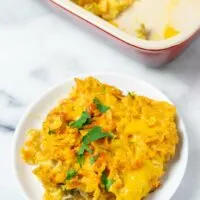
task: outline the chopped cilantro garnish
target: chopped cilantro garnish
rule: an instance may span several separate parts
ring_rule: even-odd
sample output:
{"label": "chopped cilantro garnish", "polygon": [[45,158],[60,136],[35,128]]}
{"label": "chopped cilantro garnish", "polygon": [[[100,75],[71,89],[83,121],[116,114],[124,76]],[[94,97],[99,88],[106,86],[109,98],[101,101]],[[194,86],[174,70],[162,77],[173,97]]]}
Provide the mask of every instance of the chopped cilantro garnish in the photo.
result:
{"label": "chopped cilantro garnish", "polygon": [[55,131],[51,130],[49,130],[48,133],[49,135],[54,134],[55,134]]}
{"label": "chopped cilantro garnish", "polygon": [[84,111],[84,113],[83,111],[80,117],[77,121],[71,122],[69,125],[72,127],[80,129],[81,128],[86,124],[88,124],[90,122],[91,118],[88,112]]}
{"label": "chopped cilantro garnish", "polygon": [[78,155],[83,155],[85,151],[89,151],[87,152],[92,153],[94,152],[89,148],[88,144],[86,144],[83,142],[79,150]]}
{"label": "chopped cilantro garnish", "polygon": [[104,170],[103,174],[102,172],[101,181],[106,191],[107,190],[108,191],[111,186],[114,182],[114,180],[112,179],[108,179],[106,172]]}
{"label": "chopped cilantro garnish", "polygon": [[83,164],[85,159],[84,158],[84,152],[87,151],[92,154],[93,152],[89,147],[87,144],[83,143],[82,143],[80,148],[78,152],[77,159],[77,160],[81,168]]}
{"label": "chopped cilantro garnish", "polygon": [[81,168],[84,162],[84,155],[83,154],[79,155],[78,153],[77,158],[77,160],[80,166]]}
{"label": "chopped cilantro garnish", "polygon": [[133,97],[134,97],[134,92],[128,92],[128,96]]}
{"label": "chopped cilantro garnish", "polygon": [[71,180],[75,175],[76,177],[77,171],[73,169],[72,169],[68,170],[68,171],[66,175],[66,180]]}
{"label": "chopped cilantro garnish", "polygon": [[102,93],[105,93],[106,92],[106,88],[105,85],[102,85]]}
{"label": "chopped cilantro garnish", "polygon": [[[105,138],[106,137],[113,138],[113,135],[110,133],[102,132],[102,131],[101,127],[97,126],[96,126],[90,130],[82,139],[82,143],[80,148],[78,152],[78,156],[81,157],[79,156],[84,156],[84,152],[87,151],[91,154],[94,152],[89,148],[88,144],[99,139]],[[84,158],[78,158],[78,161],[80,165],[81,160],[84,160]]]}
{"label": "chopped cilantro garnish", "polygon": [[101,127],[97,126],[96,126],[90,130],[83,138],[82,140],[84,144],[88,144],[99,139],[105,138],[106,137],[113,138],[113,135],[109,133],[103,132],[102,131]]}
{"label": "chopped cilantro garnish", "polygon": [[93,100],[93,102],[96,106],[98,110],[102,113],[105,113],[108,109],[109,111],[110,107],[103,105],[97,97],[96,96]]}
{"label": "chopped cilantro garnish", "polygon": [[95,155],[95,156],[90,157],[90,164],[93,165],[96,161],[97,160],[99,155]]}

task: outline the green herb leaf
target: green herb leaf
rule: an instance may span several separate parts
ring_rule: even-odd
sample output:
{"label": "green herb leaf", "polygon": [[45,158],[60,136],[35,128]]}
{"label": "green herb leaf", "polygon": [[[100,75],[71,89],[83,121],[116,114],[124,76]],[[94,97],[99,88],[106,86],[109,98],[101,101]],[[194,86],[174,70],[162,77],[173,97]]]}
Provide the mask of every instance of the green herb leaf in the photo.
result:
{"label": "green herb leaf", "polygon": [[103,105],[98,98],[95,97],[93,100],[93,102],[96,106],[98,110],[102,113],[105,113],[108,109],[109,111],[110,107]]}
{"label": "green herb leaf", "polygon": [[105,94],[106,93],[106,89],[105,85],[102,85],[102,93]]}
{"label": "green herb leaf", "polygon": [[[113,135],[110,133],[102,132],[102,131],[101,127],[97,126],[96,126],[93,128],[83,137],[81,146],[78,152],[79,157],[80,156],[84,156],[84,152],[87,151],[91,154],[94,152],[89,148],[88,144],[99,139],[105,138],[106,137],[113,138]],[[79,158],[78,163],[80,160],[80,158]],[[81,158],[81,159],[85,159],[83,158]]]}
{"label": "green herb leaf", "polygon": [[88,145],[83,142],[79,150],[78,155],[83,155],[85,151],[87,151],[92,154],[93,152],[89,147]]}
{"label": "green herb leaf", "polygon": [[96,126],[90,130],[83,138],[82,140],[85,145],[86,143],[86,145],[90,143],[99,139],[105,138],[106,137],[113,138],[113,135],[109,133],[103,132],[102,131],[101,127],[97,126]]}
{"label": "green herb leaf", "polygon": [[79,153],[77,156],[77,160],[80,166],[81,168],[84,163],[84,155],[83,154],[79,155]]}
{"label": "green herb leaf", "polygon": [[66,180],[71,180],[75,175],[76,177],[77,171],[73,169],[71,169],[67,172],[66,176]]}
{"label": "green herb leaf", "polygon": [[89,148],[90,147],[86,144],[82,143],[80,148],[78,152],[77,159],[77,160],[81,168],[83,164],[85,159],[84,156],[84,152],[87,151],[91,154],[94,152]]}
{"label": "green herb leaf", "polygon": [[108,191],[113,183],[114,183],[114,180],[112,179],[108,179],[106,172],[105,171],[102,173],[101,180],[101,181],[104,186],[105,190],[107,190]]}
{"label": "green herb leaf", "polygon": [[91,118],[88,112],[84,111],[83,113],[82,111],[81,117],[76,121],[70,123],[69,125],[72,127],[80,129],[86,124],[90,123]]}
{"label": "green herb leaf", "polygon": [[90,157],[90,164],[93,165],[96,161],[97,160],[99,155],[94,156]]}
{"label": "green herb leaf", "polygon": [[94,152],[88,147],[90,146],[86,145],[88,144],[82,143],[80,148],[78,152],[77,159],[77,160],[81,168],[83,164],[85,159],[84,158],[84,152],[87,151],[91,154]]}
{"label": "green herb leaf", "polygon": [[128,96],[133,97],[134,97],[134,92],[128,92]]}
{"label": "green herb leaf", "polygon": [[49,135],[54,134],[55,134],[55,131],[49,130],[48,133]]}

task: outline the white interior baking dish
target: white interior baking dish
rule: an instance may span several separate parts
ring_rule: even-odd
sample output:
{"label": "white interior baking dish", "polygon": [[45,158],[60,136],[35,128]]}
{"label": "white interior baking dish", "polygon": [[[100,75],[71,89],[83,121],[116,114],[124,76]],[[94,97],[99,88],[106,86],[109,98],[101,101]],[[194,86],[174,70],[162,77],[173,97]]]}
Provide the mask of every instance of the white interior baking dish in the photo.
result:
{"label": "white interior baking dish", "polygon": [[[138,38],[130,34],[129,26],[132,24],[132,20],[140,11],[135,4],[137,3],[133,3],[131,7],[122,12],[122,14],[118,16],[116,20],[121,29],[112,25],[110,23],[77,5],[73,2],[69,0],[49,0],[61,7],[75,15],[81,18],[100,29],[114,37],[114,38],[124,42],[127,45],[134,47],[134,51],[137,51],[137,54],[139,54],[140,60],[147,60],[144,62],[152,64],[155,62],[159,65],[171,60],[179,54],[187,45],[193,38],[193,37],[199,33],[200,25],[200,0],[190,0],[191,6],[189,6],[186,4],[189,0],[170,0],[173,1],[179,1],[186,2],[176,11],[174,18],[175,24],[178,24],[181,33],[177,35],[168,39],[156,41],[144,40]],[[156,17],[158,18],[161,13],[160,8],[162,11],[162,3],[158,3],[161,2],[166,3],[167,0],[151,0],[153,1],[145,0],[140,0],[146,2],[144,7],[145,13],[143,16],[149,24],[155,27],[159,27],[159,20],[156,21]],[[159,51],[166,52],[166,48],[168,51],[165,56],[163,56],[156,61],[155,58],[150,58],[149,54],[153,54]],[[181,14],[184,18],[180,19]],[[122,29],[126,29],[126,32],[122,30]],[[171,47],[177,47],[175,49]],[[146,55],[143,55],[145,51]],[[176,22],[179,20],[179,23]],[[147,59],[144,57],[148,57]]]}

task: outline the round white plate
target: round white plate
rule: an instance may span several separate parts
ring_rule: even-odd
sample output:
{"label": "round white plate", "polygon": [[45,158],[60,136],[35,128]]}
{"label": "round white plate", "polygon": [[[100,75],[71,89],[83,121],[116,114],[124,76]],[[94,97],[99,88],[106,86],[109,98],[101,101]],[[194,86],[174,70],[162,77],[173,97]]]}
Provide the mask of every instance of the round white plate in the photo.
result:
{"label": "round white plate", "polygon": [[[71,89],[74,84],[74,77],[72,77],[67,79],[64,83],[59,84],[54,87],[50,89],[32,104],[20,122],[16,130],[14,138],[13,151],[13,161],[14,169],[18,182],[23,193],[26,199],[35,200],[42,200],[43,193],[44,191],[41,184],[37,179],[32,173],[32,167],[31,167],[24,163],[20,157],[20,150],[25,140],[25,132],[30,128],[41,128],[42,123],[47,113],[58,103],[60,99],[65,98]],[[163,179],[162,186],[147,198],[149,200],[169,200],[177,189],[183,177],[186,168],[188,157],[188,141],[186,132],[183,121],[178,115],[178,125],[180,136],[180,142],[178,146],[176,155],[172,162],[171,162],[166,174]],[[150,85],[144,82],[131,77],[115,74],[99,74],[97,75],[92,75],[101,81],[119,88],[126,93],[129,91],[134,91],[140,95],[144,95],[153,99],[165,101],[172,103],[162,92]],[[87,75],[80,75],[76,77],[83,78],[89,76]]]}

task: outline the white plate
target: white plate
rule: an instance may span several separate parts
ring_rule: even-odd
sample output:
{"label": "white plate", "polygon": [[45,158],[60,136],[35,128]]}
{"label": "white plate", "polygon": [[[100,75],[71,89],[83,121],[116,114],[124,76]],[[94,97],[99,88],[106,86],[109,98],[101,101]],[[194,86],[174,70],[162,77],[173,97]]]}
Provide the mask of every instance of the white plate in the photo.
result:
{"label": "white plate", "polygon": [[[13,160],[14,170],[21,189],[26,199],[35,200],[42,200],[43,193],[44,191],[40,183],[37,179],[32,173],[32,167],[31,167],[24,163],[20,157],[20,150],[25,140],[25,132],[30,128],[40,128],[43,121],[45,117],[49,110],[57,104],[60,99],[65,98],[71,89],[74,84],[74,77],[69,78],[63,83],[57,85],[48,91],[32,104],[20,122],[16,130],[14,139],[13,150]],[[148,197],[147,199],[160,200],[169,200],[177,189],[183,177],[186,168],[188,157],[188,141],[186,131],[182,120],[178,116],[178,126],[180,133],[180,145],[178,146],[176,155],[172,162],[171,162],[166,175],[164,177],[162,186]],[[163,100],[172,103],[164,94],[152,86],[144,82],[128,76],[119,75],[115,74],[100,74],[98,75],[92,75],[101,81],[115,86],[119,88],[124,92],[131,91],[135,91],[137,94],[144,95],[157,100]],[[78,78],[83,78],[89,75],[82,75]]]}

